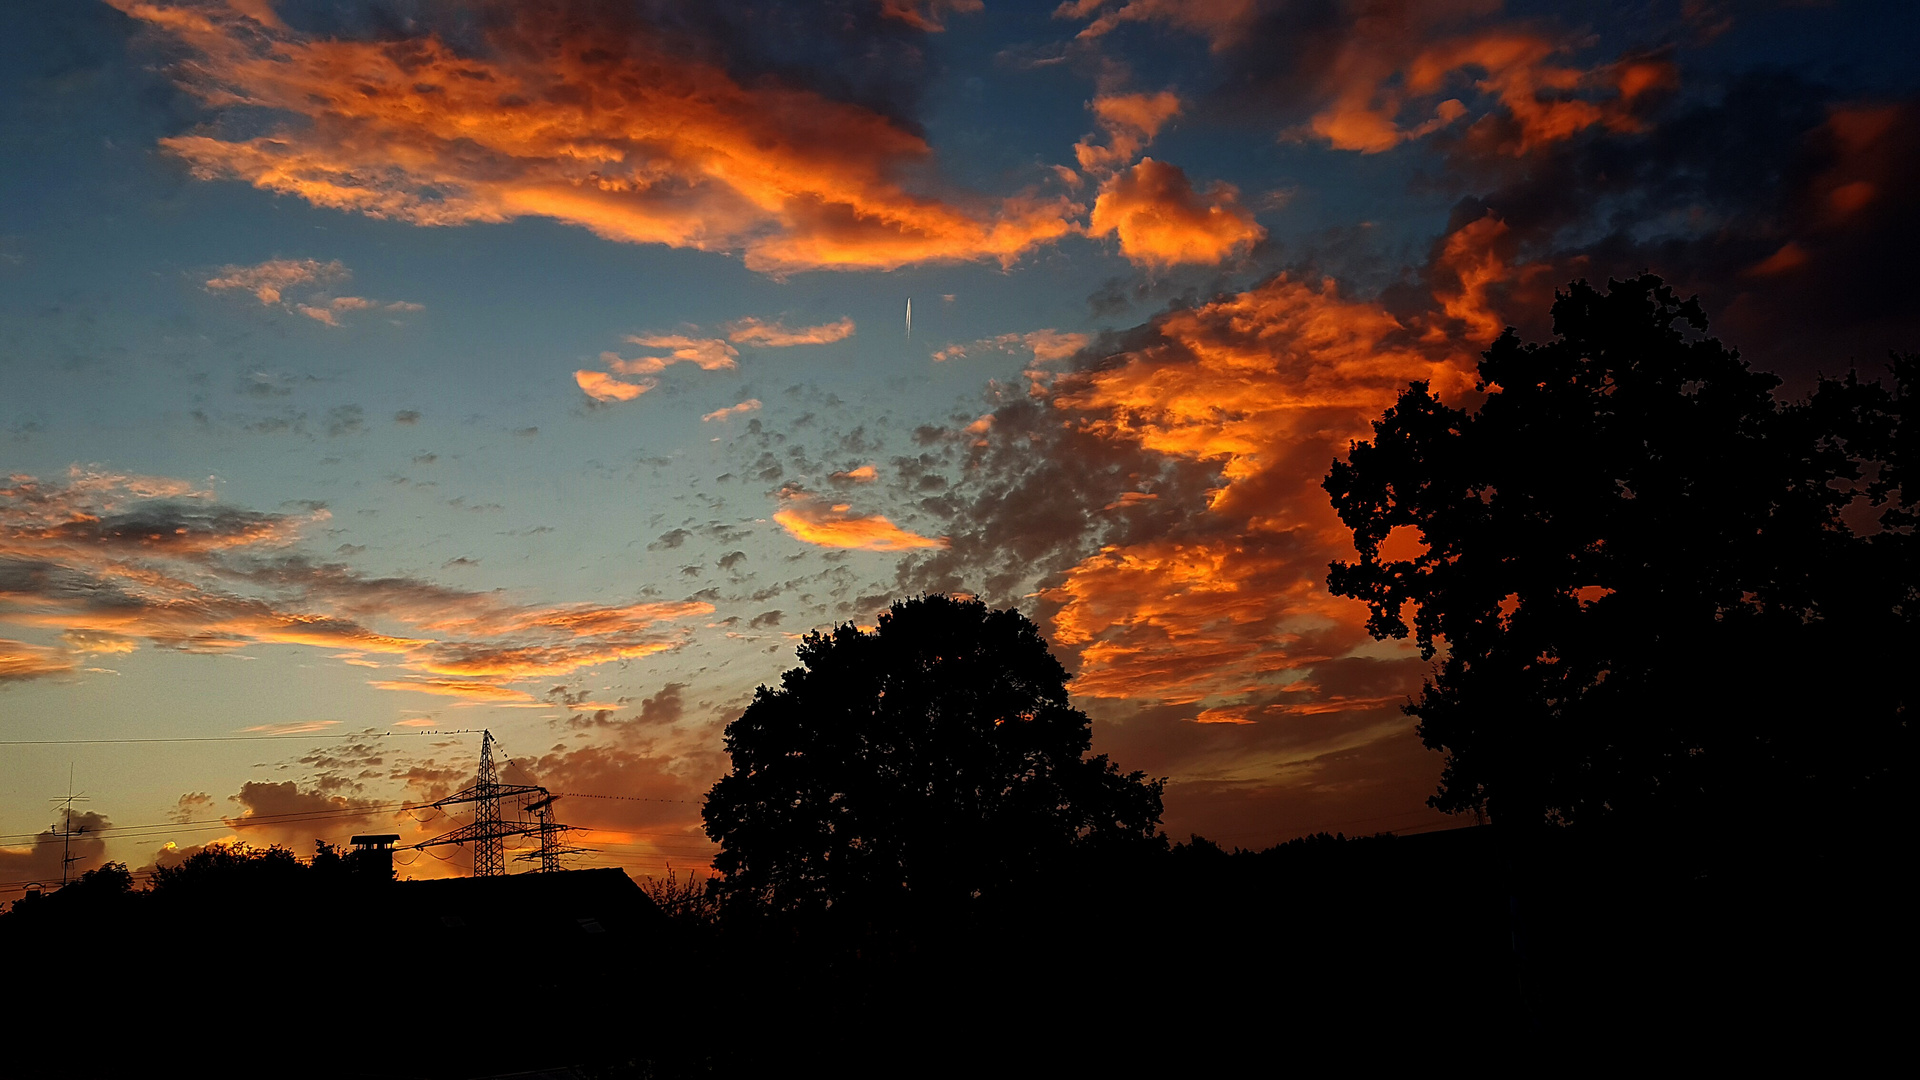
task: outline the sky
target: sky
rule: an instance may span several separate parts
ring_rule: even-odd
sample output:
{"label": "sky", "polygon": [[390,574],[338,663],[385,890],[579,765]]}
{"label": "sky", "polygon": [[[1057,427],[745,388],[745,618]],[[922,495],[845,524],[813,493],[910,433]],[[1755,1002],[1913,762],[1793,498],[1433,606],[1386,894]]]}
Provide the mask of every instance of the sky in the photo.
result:
{"label": "sky", "polygon": [[[1166,832],[1255,848],[1316,831],[1423,830],[1451,821],[1424,806],[1442,768],[1401,710],[1430,667],[1404,642],[1371,640],[1362,605],[1327,593],[1326,566],[1353,553],[1320,480],[1412,379],[1469,402],[1478,352],[1506,327],[1542,341],[1555,286],[1652,270],[1705,303],[1715,333],[1801,394],[1818,374],[1879,373],[1889,349],[1920,349],[1920,314],[1905,288],[1920,227],[1920,10],[1906,3],[1662,2],[1521,4],[1482,0],[830,0],[814,3],[42,0],[10,6],[0,59],[0,895],[61,876],[60,799],[75,791],[76,870],[113,858],[148,869],[225,838],[296,846],[391,830],[412,845],[459,823],[419,806],[471,782],[483,729],[498,738],[508,779],[570,793],[555,808],[592,864],[648,875],[706,867],[698,801],[727,766],[720,733],[813,629],[874,620],[895,599],[958,590],[1032,616],[1068,670],[1100,753],[1166,782]],[[402,853],[409,876],[462,873],[462,849]]]}

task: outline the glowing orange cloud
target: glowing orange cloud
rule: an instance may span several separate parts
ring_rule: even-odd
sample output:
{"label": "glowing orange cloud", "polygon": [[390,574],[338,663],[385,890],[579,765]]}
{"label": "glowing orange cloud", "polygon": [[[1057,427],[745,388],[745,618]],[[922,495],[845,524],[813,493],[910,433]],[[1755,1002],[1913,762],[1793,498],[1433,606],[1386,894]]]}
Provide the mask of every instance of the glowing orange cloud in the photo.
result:
{"label": "glowing orange cloud", "polygon": [[[233,179],[321,206],[423,225],[501,222],[534,215],[579,225],[611,240],[740,253],[748,267],[770,273],[839,268],[888,269],[914,263],[1017,259],[1030,248],[1068,235],[1076,208],[1062,198],[1016,197],[968,208],[906,190],[896,177],[931,155],[923,137],[879,113],[808,90],[763,81],[744,86],[726,71],[629,24],[614,33],[586,18],[555,18],[531,5],[510,25],[491,25],[487,50],[457,50],[432,32],[367,41],[316,37],[219,0],[111,0],[122,11],[190,50],[193,59],[176,67],[186,88],[217,109],[244,109],[283,120],[264,134],[212,132],[166,137],[160,144],[202,179]],[[893,4],[895,17],[930,25],[966,3]]]}
{"label": "glowing orange cloud", "polygon": [[1494,149],[1516,157],[1598,124],[1622,131],[1638,127],[1630,111],[1637,98],[1675,83],[1673,67],[1664,61],[1641,58],[1587,71],[1550,62],[1567,47],[1535,33],[1495,28],[1436,42],[1408,58],[1401,53],[1405,40],[1357,35],[1347,41],[1333,67],[1331,104],[1314,115],[1307,127],[1335,148],[1374,154],[1446,127],[1470,112],[1468,106],[1454,96],[1439,101],[1429,118],[1407,127],[1401,119],[1415,101],[1435,99],[1460,71],[1480,73],[1470,86],[1500,104],[1518,129],[1517,138],[1504,139]]}
{"label": "glowing orange cloud", "polygon": [[[1444,129],[1475,111],[1469,102],[1479,98],[1490,104],[1482,119],[1510,121],[1474,126],[1482,150],[1518,157],[1598,124],[1616,130],[1637,130],[1634,107],[1644,97],[1677,84],[1673,64],[1656,57],[1632,56],[1590,69],[1555,61],[1574,47],[1571,39],[1557,39],[1518,24],[1471,26],[1499,8],[1495,3],[1352,5],[1313,66],[1319,70],[1317,84],[1303,90],[1315,111],[1297,134],[1321,139],[1334,148],[1376,154]],[[1092,20],[1078,36],[1097,39],[1127,22],[1156,22],[1205,37],[1215,52],[1242,46],[1282,50],[1299,46],[1286,40],[1250,44],[1262,8],[1253,0],[1070,0],[1055,11],[1056,18]]]}
{"label": "glowing orange cloud", "polygon": [[593,400],[601,402],[631,401],[654,387],[654,382],[630,383],[616,379],[607,373],[584,369],[574,371],[574,379],[579,388]]}
{"label": "glowing orange cloud", "polygon": [[568,643],[559,645],[525,646],[486,645],[465,643],[440,646],[414,656],[408,665],[412,668],[435,675],[490,679],[511,682],[559,677],[577,670],[619,660],[637,659],[672,649],[678,643],[670,640]]}
{"label": "glowing orange cloud", "polygon": [[923,536],[901,528],[882,515],[853,515],[850,504],[829,502],[800,493],[788,496],[784,506],[773,515],[773,520],[784,528],[794,538],[816,546],[886,552],[946,547],[947,539]]}
{"label": "glowing orange cloud", "polygon": [[[1073,566],[1045,596],[1056,606],[1050,637],[1080,655],[1077,694],[1230,707],[1219,700],[1267,691],[1366,642],[1363,609],[1325,592],[1325,565],[1350,550],[1351,540],[1317,485],[1327,466],[1412,379],[1430,379],[1439,393],[1456,394],[1471,386],[1470,352],[1447,343],[1432,343],[1374,303],[1342,299],[1330,281],[1313,286],[1283,275],[1247,292],[1161,318],[1158,343],[1124,355],[1098,369],[1060,375],[1046,396],[1063,419],[1093,434],[1183,458],[1217,463],[1222,484],[1210,494],[1204,538],[1147,540],[1108,548]],[[1212,719],[1251,719],[1252,713],[1219,713]]]}
{"label": "glowing orange cloud", "polygon": [[0,637],[0,684],[23,681],[70,673],[76,669],[77,664],[73,656],[63,651]]}
{"label": "glowing orange cloud", "polygon": [[1454,232],[1448,237],[1438,263],[1458,284],[1448,283],[1435,290],[1445,314],[1464,323],[1475,340],[1491,343],[1503,329],[1502,320],[1491,310],[1487,295],[1488,286],[1507,277],[1507,266],[1498,246],[1507,238],[1508,228],[1502,220],[1490,213]]}
{"label": "glowing orange cloud", "polygon": [[1095,144],[1090,135],[1074,145],[1076,159],[1082,169],[1091,172],[1103,172],[1132,161],[1155,138],[1162,127],[1181,111],[1181,103],[1177,95],[1168,90],[1156,93],[1110,94],[1096,97],[1090,106],[1099,125],[1107,137],[1106,145]]}
{"label": "glowing orange cloud", "polygon": [[1102,186],[1092,213],[1089,234],[1095,236],[1118,235],[1122,253],[1132,262],[1162,268],[1183,263],[1217,264],[1244,254],[1267,233],[1238,202],[1238,190],[1225,182],[1216,183],[1202,196],[1195,192],[1181,169],[1148,157],[1129,169],[1117,173]]}
{"label": "glowing orange cloud", "polygon": [[855,333],[855,322],[850,318],[844,317],[835,322],[808,327],[790,328],[778,321],[769,323],[749,316],[727,326],[729,340],[735,343],[773,348],[832,343],[846,339]]}
{"label": "glowing orange cloud", "polygon": [[705,371],[736,369],[738,352],[727,341],[716,338],[696,338],[686,335],[629,335],[625,340],[649,350],[664,351],[665,355],[642,357],[629,360],[603,353],[603,358],[613,370],[623,374],[654,374],[676,363],[691,363]]}
{"label": "glowing orange cloud", "polygon": [[707,422],[727,420],[735,416],[762,409],[762,402],[758,399],[750,399],[731,406],[722,408],[703,415],[702,420]]}

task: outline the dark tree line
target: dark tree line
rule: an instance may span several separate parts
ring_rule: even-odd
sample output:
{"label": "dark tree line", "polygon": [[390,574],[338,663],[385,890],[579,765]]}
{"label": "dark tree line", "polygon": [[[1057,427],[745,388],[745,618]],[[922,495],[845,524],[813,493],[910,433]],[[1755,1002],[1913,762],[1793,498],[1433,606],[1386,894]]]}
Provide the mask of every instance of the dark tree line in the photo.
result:
{"label": "dark tree line", "polygon": [[1600,291],[1576,282],[1553,305],[1555,341],[1524,345],[1510,329],[1482,356],[1478,405],[1451,407],[1415,382],[1325,479],[1336,509],[1353,530],[1360,561],[1331,566],[1332,591],[1365,600],[1376,637],[1413,637],[1437,668],[1410,710],[1427,745],[1446,754],[1445,776],[1432,804],[1447,811],[1486,809],[1498,822],[1676,822],[1736,814],[1750,824],[1809,813],[1869,816],[1886,812],[1912,774],[1912,648],[1916,640],[1915,503],[1907,502],[1916,430],[1909,417],[1920,361],[1896,356],[1889,381],[1823,379],[1806,399],[1779,401],[1779,379],[1753,370],[1707,331],[1703,310],[1647,274]]}
{"label": "dark tree line", "polygon": [[[928,596],[896,603],[871,631],[848,625],[807,636],[777,688],[762,687],[724,736],[732,765],[702,809],[719,877],[654,884],[663,931],[524,957],[513,994],[577,1019],[564,1043],[518,1045],[516,1067],[566,1060],[605,1076],[977,1074],[988,1070],[1133,1075],[1434,1058],[1437,1049],[1497,1069],[1648,1060],[1689,1042],[1731,1053],[1747,1037],[1775,1052],[1783,1032],[1895,1029],[1900,1001],[1875,989],[1912,956],[1911,934],[1886,848],[1834,842],[1858,830],[1884,837],[1911,776],[1916,588],[1912,402],[1920,360],[1896,357],[1889,380],[1829,379],[1794,401],[1710,336],[1700,307],[1648,275],[1600,291],[1576,282],[1554,304],[1555,341],[1523,345],[1511,331],[1484,353],[1478,398],[1450,406],[1415,382],[1325,481],[1360,555],[1330,568],[1333,591],[1364,600],[1375,635],[1414,638],[1435,667],[1410,712],[1446,767],[1434,806],[1490,812],[1496,825],[1405,837],[1310,836],[1255,853],[1161,834],[1163,784],[1091,753],[1091,721],[1069,702],[1067,673],[1029,619],[966,597]],[[0,950],[70,999],[153,940],[201,942],[123,979],[242,988],[299,1015],[332,1016],[400,968],[426,985],[485,971],[516,944],[383,887],[352,856],[323,845],[305,862],[283,848],[211,847],[154,874],[145,892],[118,863],[0,916]],[[302,1074],[484,1075],[505,1060],[477,1039],[455,1056],[416,1059],[406,1032],[370,1025],[278,1067]],[[1662,843],[1682,831],[1742,855],[1716,861]],[[250,1047],[221,1046],[222,1061],[255,1065]]]}

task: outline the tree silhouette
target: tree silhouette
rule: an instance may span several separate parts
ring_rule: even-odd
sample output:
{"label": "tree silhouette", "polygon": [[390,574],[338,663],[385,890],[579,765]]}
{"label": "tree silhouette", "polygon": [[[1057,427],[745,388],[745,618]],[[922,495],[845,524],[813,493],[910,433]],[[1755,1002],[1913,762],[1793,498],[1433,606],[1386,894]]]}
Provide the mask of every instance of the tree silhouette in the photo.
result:
{"label": "tree silhouette", "polygon": [[261,848],[240,842],[210,844],[174,865],[158,867],[153,871],[150,888],[158,896],[212,896],[236,891],[291,890],[309,882],[312,868],[300,862],[289,848],[278,845]]}
{"label": "tree silhouette", "polygon": [[842,908],[893,912],[906,905],[946,907],[1015,883],[1076,850],[1154,837],[1161,812],[1161,783],[1121,772],[1103,756],[1088,757],[1091,721],[1068,703],[1067,676],[1032,623],[1015,610],[990,610],[978,600],[932,595],[895,603],[871,633],[849,624],[807,635],[797,651],[802,664],[784,673],[779,690],[761,686],[746,711],[725,730],[733,772],[714,785],[702,810],[708,835],[724,849],[714,863],[723,897],[752,898],[782,910]]}
{"label": "tree silhouette", "polygon": [[1501,820],[1552,821],[1793,805],[1796,799],[1884,795],[1911,756],[1903,642],[1911,642],[1915,607],[1911,529],[1894,509],[1877,535],[1857,535],[1841,519],[1848,507],[1897,499],[1913,363],[1896,364],[1896,387],[1826,380],[1806,402],[1777,404],[1778,378],[1751,370],[1706,330],[1705,313],[1650,274],[1598,291],[1580,281],[1555,299],[1553,343],[1523,345],[1510,328],[1483,356],[1477,409],[1450,408],[1415,382],[1324,482],[1361,558],[1331,565],[1331,590],[1366,601],[1375,637],[1407,636],[1406,605],[1423,657],[1446,653],[1411,711],[1427,745],[1448,755],[1435,806],[1448,811],[1484,808]]}

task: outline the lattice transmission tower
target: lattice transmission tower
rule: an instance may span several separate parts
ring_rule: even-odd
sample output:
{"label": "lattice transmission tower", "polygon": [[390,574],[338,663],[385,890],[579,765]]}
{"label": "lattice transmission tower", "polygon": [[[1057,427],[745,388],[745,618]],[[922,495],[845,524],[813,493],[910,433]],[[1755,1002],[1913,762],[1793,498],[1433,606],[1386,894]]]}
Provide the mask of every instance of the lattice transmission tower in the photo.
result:
{"label": "lattice transmission tower", "polygon": [[[484,732],[476,783],[430,805],[440,808],[470,803],[474,806],[472,822],[414,846],[415,850],[450,844],[472,847],[474,877],[498,876],[506,874],[503,839],[518,836],[533,836],[539,839],[539,850],[516,858],[540,860],[540,872],[561,870],[561,856],[585,849],[564,847],[560,839],[571,827],[553,822],[551,807],[557,796],[536,785],[501,784],[493,758],[493,741],[489,730]],[[501,812],[502,799],[526,798],[520,809],[522,815],[514,820],[504,819]],[[538,815],[531,821],[524,819],[526,812]]]}

